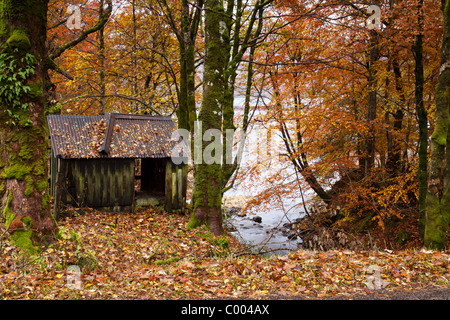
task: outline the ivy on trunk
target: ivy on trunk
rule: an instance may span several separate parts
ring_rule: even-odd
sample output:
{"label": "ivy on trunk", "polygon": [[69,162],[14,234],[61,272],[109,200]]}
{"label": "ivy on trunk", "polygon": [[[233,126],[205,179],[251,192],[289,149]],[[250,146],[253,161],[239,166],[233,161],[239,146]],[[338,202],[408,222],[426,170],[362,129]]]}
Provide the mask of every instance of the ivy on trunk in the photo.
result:
{"label": "ivy on trunk", "polygon": [[45,114],[44,79],[46,68],[46,29],[48,1],[42,0],[32,0],[20,1],[2,0],[0,4],[0,40],[1,48],[0,65],[11,73],[4,73],[0,81],[2,89],[0,97],[0,193],[3,217],[13,242],[31,252],[35,252],[35,242],[39,236],[55,233],[57,226],[50,210],[50,198],[48,193],[47,134]]}

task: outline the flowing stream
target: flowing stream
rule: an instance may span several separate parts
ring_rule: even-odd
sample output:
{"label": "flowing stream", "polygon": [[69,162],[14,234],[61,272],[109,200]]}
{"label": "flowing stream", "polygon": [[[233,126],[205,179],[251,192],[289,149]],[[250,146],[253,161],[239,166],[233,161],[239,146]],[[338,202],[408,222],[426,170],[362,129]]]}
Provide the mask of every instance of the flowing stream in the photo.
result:
{"label": "flowing stream", "polygon": [[300,247],[302,242],[300,238],[296,237],[289,239],[292,234],[286,224],[294,222],[305,215],[301,210],[291,210],[286,214],[281,210],[276,209],[264,212],[261,212],[256,215],[248,214],[244,216],[233,214],[227,218],[227,222],[233,226],[235,230],[230,233],[241,242],[251,247],[251,251],[256,252],[267,252],[263,255],[283,255],[296,250]]}

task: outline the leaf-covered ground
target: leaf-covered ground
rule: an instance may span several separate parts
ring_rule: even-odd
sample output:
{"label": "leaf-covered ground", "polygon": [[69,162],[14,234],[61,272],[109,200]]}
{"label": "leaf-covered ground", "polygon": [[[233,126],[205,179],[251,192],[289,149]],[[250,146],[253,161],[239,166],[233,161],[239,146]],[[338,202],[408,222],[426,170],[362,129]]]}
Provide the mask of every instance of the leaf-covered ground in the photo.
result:
{"label": "leaf-covered ground", "polygon": [[[393,290],[414,290],[433,287],[448,288],[450,284],[450,252],[415,250],[395,252],[384,251],[372,252],[338,251],[317,252],[300,250],[285,256],[263,257],[246,253],[241,244],[231,237],[213,237],[206,229],[186,230],[188,217],[165,213],[156,209],[148,209],[134,214],[113,214],[90,211],[85,214],[59,221],[60,230],[59,239],[45,248],[38,257],[30,257],[10,244],[4,236],[0,243],[0,298],[5,299],[213,299],[236,298],[240,299],[307,298],[351,298],[355,295],[376,292],[389,292]],[[81,287],[68,284],[66,271],[72,264],[81,267]]]}

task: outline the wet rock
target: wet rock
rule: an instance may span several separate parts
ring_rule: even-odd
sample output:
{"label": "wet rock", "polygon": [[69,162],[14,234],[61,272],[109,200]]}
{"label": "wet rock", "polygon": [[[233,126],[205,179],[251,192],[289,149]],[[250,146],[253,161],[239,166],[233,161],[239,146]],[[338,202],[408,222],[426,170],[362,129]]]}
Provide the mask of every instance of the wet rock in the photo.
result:
{"label": "wet rock", "polygon": [[232,207],[228,207],[224,209],[227,216],[230,217],[237,215],[240,215],[241,211],[241,208],[239,207],[234,206]]}
{"label": "wet rock", "polygon": [[262,218],[260,216],[256,216],[252,218],[252,220],[258,223],[261,223],[262,222]]}
{"label": "wet rock", "polygon": [[303,221],[307,217],[300,217],[302,218],[297,218],[295,219],[291,222],[285,223],[283,224],[283,228],[289,230],[295,230],[297,229],[297,225]]}

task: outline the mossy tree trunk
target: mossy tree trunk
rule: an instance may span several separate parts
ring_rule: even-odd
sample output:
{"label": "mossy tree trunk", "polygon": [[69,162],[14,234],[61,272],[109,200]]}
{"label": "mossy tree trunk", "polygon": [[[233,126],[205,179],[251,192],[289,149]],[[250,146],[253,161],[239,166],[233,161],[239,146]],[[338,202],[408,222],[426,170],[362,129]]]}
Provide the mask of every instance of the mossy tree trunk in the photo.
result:
{"label": "mossy tree trunk", "polygon": [[186,0],[182,0],[181,7],[181,22],[180,27],[181,31],[178,38],[180,55],[180,86],[178,100],[179,98],[179,107],[177,111],[178,124],[179,128],[188,129],[193,136],[194,124],[196,117],[195,92],[195,42],[204,1],[200,0],[197,1],[193,14],[192,15],[189,9],[189,2]]}
{"label": "mossy tree trunk", "polygon": [[[197,119],[195,96],[195,46],[196,38],[201,17],[201,12],[203,8],[204,0],[197,0],[192,15],[189,9],[189,0],[182,0],[181,5],[181,17],[180,30],[178,36],[180,59],[180,75],[178,96],[179,106],[177,111],[178,125],[178,129],[185,129],[189,131],[192,139],[191,150],[193,150],[193,146],[194,124]],[[183,170],[183,198],[186,199],[187,181],[187,164],[185,164]],[[173,26],[175,32],[177,32],[176,26]]]}
{"label": "mossy tree trunk", "polygon": [[426,212],[425,221],[424,244],[427,248],[443,249],[445,244],[446,233],[448,229],[450,217],[450,192],[449,188],[450,174],[450,130],[448,130],[449,123],[450,93],[450,0],[443,0],[444,23],[441,56],[441,65],[439,79],[436,89],[435,129],[431,137],[431,150],[428,189],[426,200]]}
{"label": "mossy tree trunk", "polygon": [[0,193],[2,208],[2,214],[6,221],[6,225],[13,241],[18,245],[32,251],[36,250],[33,243],[37,235],[49,235],[56,231],[57,226],[51,214],[48,187],[48,178],[47,133],[45,116],[44,81],[46,58],[46,21],[48,5],[48,0],[25,0],[21,1],[3,0],[0,3],[0,34],[1,54],[0,63],[6,63],[11,67],[6,74],[4,69],[0,83],[3,90],[0,95]]}
{"label": "mossy tree trunk", "polygon": [[[222,0],[206,0],[205,5],[205,60],[203,78],[203,96],[201,109],[198,118],[202,125],[201,135],[203,136],[207,130],[212,129],[222,130],[222,104],[225,100],[225,91],[226,87],[224,73],[227,62],[226,58],[227,54],[225,49],[224,42],[227,36],[226,18]],[[220,162],[207,163],[203,158],[202,162],[196,165],[194,204],[194,213],[188,226],[191,228],[201,225],[208,225],[211,232],[215,235],[219,235],[223,233],[221,205],[222,199],[221,193],[222,189],[222,170]],[[202,147],[199,151],[203,155],[206,148],[212,142],[206,141],[202,141]],[[219,138],[215,135],[214,139]]]}
{"label": "mossy tree trunk", "polygon": [[[201,150],[196,151],[194,147],[194,162],[200,152],[203,155],[206,148],[212,149],[209,143],[222,147],[213,149],[221,155],[213,154],[216,162],[212,164],[203,163],[196,165],[195,172],[194,195],[194,213],[188,227],[194,227],[205,224],[210,226],[210,231],[217,235],[223,232],[222,223],[221,200],[228,181],[238,170],[238,155],[234,160],[229,157],[232,141],[228,139],[227,131],[235,130],[234,119],[234,103],[235,83],[237,76],[237,71],[248,48],[252,49],[250,56],[252,57],[262,30],[264,9],[274,0],[259,0],[255,2],[252,11],[241,0],[231,1],[226,1],[226,8],[223,0],[210,0],[205,2],[205,60],[203,78],[203,95],[202,106],[198,119],[202,125],[201,136],[209,129],[215,129],[222,132],[222,137],[215,136],[214,139],[221,140],[213,142],[203,141]],[[247,129],[249,108],[245,107],[243,124],[244,134]],[[249,66],[248,88],[250,88],[253,72]],[[243,15],[248,12],[248,18],[244,20]],[[188,117],[191,122],[192,117]]]}
{"label": "mossy tree trunk", "polygon": [[417,12],[418,16],[418,27],[419,31],[416,37],[413,50],[415,61],[415,104],[416,112],[419,128],[419,160],[418,169],[419,191],[419,197],[418,197],[420,213],[420,233],[422,237],[424,236],[425,212],[427,189],[428,169],[427,171],[428,161],[428,125],[427,112],[424,106],[423,96],[424,84],[423,46],[423,0],[418,1],[418,8]]}

